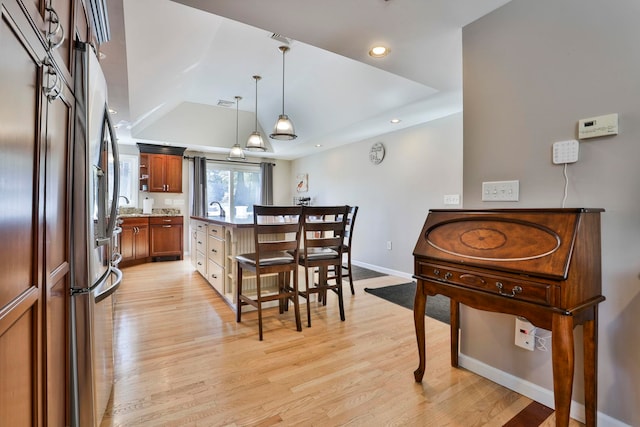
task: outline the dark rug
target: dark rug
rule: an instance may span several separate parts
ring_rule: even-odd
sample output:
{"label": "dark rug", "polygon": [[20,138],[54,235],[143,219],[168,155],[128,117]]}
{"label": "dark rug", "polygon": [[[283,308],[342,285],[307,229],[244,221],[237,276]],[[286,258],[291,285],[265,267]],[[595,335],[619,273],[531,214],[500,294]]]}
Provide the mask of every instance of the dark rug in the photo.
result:
{"label": "dark rug", "polygon": [[352,264],[352,276],[354,281],[373,278],[376,277],[387,276],[387,274],[357,266]]}
{"label": "dark rug", "polygon": [[[408,283],[377,288],[364,288],[366,292],[407,308],[413,310],[414,301],[416,289],[416,282]],[[448,297],[441,295],[427,297],[426,314],[427,316],[448,324],[450,323],[450,301]]]}

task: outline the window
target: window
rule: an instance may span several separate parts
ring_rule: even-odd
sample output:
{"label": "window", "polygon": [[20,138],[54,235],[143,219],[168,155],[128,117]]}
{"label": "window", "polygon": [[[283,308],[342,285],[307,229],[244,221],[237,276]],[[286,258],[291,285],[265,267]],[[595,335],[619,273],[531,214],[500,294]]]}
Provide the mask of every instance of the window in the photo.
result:
{"label": "window", "polygon": [[207,194],[206,207],[210,216],[220,216],[218,204],[211,206],[212,202],[219,202],[229,217],[241,218],[253,215],[253,204],[261,204],[261,175],[259,167],[248,165],[234,165],[220,164],[213,162],[207,162]]}
{"label": "window", "polygon": [[139,182],[138,171],[138,156],[127,154],[119,154],[120,168],[120,185],[119,196],[123,196],[127,198],[129,202],[127,203],[122,197],[119,201],[119,206],[137,207],[138,203],[138,186]]}

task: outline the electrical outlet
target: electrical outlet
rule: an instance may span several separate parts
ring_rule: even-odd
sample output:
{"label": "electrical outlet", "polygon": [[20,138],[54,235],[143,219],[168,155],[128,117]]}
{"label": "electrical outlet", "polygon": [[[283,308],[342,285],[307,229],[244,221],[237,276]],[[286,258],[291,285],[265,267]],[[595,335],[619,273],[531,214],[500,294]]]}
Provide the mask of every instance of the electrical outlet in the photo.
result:
{"label": "electrical outlet", "polygon": [[536,342],[535,332],[536,328],[529,322],[525,319],[520,317],[516,317],[515,322],[515,345],[531,351],[533,351],[535,347],[535,340]]}
{"label": "electrical outlet", "polygon": [[483,182],[482,185],[482,201],[519,201],[519,183],[518,179],[513,181],[505,181]]}
{"label": "electrical outlet", "polygon": [[387,241],[386,244],[387,251],[388,250],[392,250],[392,243],[391,241]]}

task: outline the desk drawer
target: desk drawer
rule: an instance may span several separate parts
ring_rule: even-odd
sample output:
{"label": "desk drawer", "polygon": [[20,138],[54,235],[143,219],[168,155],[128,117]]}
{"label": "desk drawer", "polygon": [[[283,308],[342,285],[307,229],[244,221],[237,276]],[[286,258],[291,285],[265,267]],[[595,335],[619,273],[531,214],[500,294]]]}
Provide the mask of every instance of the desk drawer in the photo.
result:
{"label": "desk drawer", "polygon": [[494,293],[507,297],[552,306],[558,303],[556,295],[557,286],[553,284],[522,279],[516,276],[512,277],[498,274],[494,275],[488,272],[465,269],[442,265],[427,263],[417,263],[417,275],[442,282]]}

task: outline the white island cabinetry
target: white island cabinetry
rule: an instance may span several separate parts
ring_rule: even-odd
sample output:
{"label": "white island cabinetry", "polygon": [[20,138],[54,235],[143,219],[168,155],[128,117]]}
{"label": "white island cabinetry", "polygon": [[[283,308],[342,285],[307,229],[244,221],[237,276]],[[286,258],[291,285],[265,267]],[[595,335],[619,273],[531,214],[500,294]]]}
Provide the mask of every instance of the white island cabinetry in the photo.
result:
{"label": "white island cabinetry", "polygon": [[[240,222],[229,219],[213,219],[197,217],[191,217],[191,258],[194,267],[235,311],[237,292],[237,265],[235,261],[236,255],[254,251],[254,238],[252,224],[249,220]],[[277,276],[263,278],[263,292],[277,291]],[[243,278],[243,291],[246,293],[256,289],[255,276],[245,274]]]}

